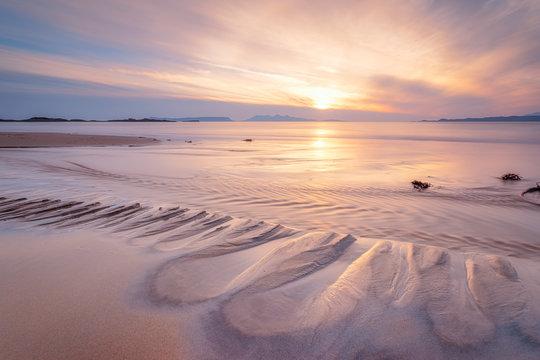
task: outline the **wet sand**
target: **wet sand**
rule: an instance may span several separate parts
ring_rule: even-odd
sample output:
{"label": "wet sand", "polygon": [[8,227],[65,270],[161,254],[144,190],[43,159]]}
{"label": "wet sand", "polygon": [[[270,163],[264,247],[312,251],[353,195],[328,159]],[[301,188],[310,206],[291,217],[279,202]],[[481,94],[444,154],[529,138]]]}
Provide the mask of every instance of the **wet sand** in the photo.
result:
{"label": "wet sand", "polygon": [[[179,129],[178,138],[163,146],[168,160],[159,162],[156,153],[163,147],[3,151],[5,183],[0,199],[0,359],[112,358],[249,359],[540,359],[540,254],[536,233],[537,207],[518,197],[524,184],[509,184],[452,192],[442,187],[425,192],[391,191],[387,188],[341,190],[299,187],[292,196],[285,186],[273,187],[260,180],[261,187],[251,188],[241,181],[246,172],[229,180],[220,172],[213,183],[196,172],[186,181],[190,163],[176,152],[192,150]],[[197,154],[195,170],[203,165],[222,170],[237,169],[226,155],[233,152],[206,149],[209,161]],[[363,226],[344,231],[331,224],[314,228],[299,225],[302,216],[326,222],[328,214]],[[142,163],[148,172],[171,171],[170,177],[152,177],[138,174]],[[288,211],[288,222],[270,217],[274,204],[277,212]],[[246,202],[244,214],[233,211],[237,202]],[[245,151],[236,144],[247,145],[235,138],[230,148]],[[273,164],[271,177],[283,181]],[[166,196],[155,196],[154,189],[162,189]],[[121,166],[132,163],[137,166],[127,171]],[[262,204],[267,214],[254,211]],[[197,198],[188,204],[190,190]],[[349,203],[355,195],[361,206]],[[411,223],[403,214],[416,215]],[[242,153],[238,158],[255,160]],[[165,132],[152,135],[165,139]]]}
{"label": "wet sand", "polygon": [[[494,255],[453,251],[439,247],[372,239],[330,232],[309,232],[275,224],[182,207],[155,207],[137,203],[93,203],[55,199],[4,198],[0,199],[0,220],[47,230],[50,235],[35,232],[29,237],[8,236],[2,243],[1,285],[10,295],[2,298],[2,342],[0,348],[5,358],[56,358],[50,346],[64,356],[81,358],[145,358],[149,351],[163,351],[155,358],[230,359],[274,358],[303,359],[311,358],[342,359],[364,358],[437,359],[537,359],[540,354],[540,310],[536,300],[540,294],[540,270],[535,262]],[[138,248],[139,257],[132,254]]]}
{"label": "wet sand", "polygon": [[131,306],[127,295],[139,269],[147,267],[152,261],[115,239],[86,231],[67,232],[16,229],[3,222],[0,226],[0,289],[0,358],[4,360],[44,359],[181,359],[183,353],[177,319],[167,312],[151,311],[147,306]]}
{"label": "wet sand", "polygon": [[123,136],[101,135],[87,135],[79,134],[57,133],[21,132],[0,132],[0,148],[26,148],[49,147],[70,147],[93,146],[109,146],[144,145],[158,143],[157,139],[145,137]]}

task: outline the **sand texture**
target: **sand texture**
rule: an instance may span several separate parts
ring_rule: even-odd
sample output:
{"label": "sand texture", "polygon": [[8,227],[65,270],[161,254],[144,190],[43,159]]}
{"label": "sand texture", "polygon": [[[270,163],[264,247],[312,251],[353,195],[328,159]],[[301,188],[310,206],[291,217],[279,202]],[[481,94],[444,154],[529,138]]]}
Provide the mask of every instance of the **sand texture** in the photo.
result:
{"label": "sand texture", "polygon": [[46,229],[87,229],[125,238],[129,244],[163,256],[163,261],[147,273],[139,294],[157,308],[176,309],[182,336],[191,346],[190,353],[193,358],[218,359],[286,358],[291,359],[446,359],[463,358],[486,359],[540,359],[540,269],[535,262],[488,254],[456,252],[438,247],[393,241],[378,240],[331,232],[306,232],[275,224],[179,207],[153,207],[134,203],[116,204],[94,203],[72,200],[11,198],[0,198],[0,220],[18,222]]}
{"label": "sand texture", "polygon": [[21,132],[0,132],[0,148],[25,148],[48,147],[66,147],[89,146],[110,146],[133,145],[143,145],[157,143],[157,139],[145,137],[125,136],[101,135],[87,135],[79,134],[57,133]]}

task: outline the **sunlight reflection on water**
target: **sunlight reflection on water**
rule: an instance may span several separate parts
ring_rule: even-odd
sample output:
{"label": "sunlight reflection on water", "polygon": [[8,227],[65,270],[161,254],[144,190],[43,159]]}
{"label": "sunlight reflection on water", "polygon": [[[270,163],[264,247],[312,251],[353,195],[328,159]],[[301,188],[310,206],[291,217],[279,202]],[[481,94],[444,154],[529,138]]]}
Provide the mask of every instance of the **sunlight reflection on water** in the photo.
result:
{"label": "sunlight reflection on water", "polygon": [[[540,124],[527,123],[511,124],[363,123],[333,123],[227,123],[121,124],[2,124],[3,131],[41,131],[152,136],[164,141],[157,146],[132,148],[93,148],[2,150],[0,156],[3,172],[0,188],[5,192],[35,193],[47,196],[76,195],[85,192],[97,197],[107,196],[122,200],[176,203],[244,217],[260,219],[309,230],[331,230],[361,236],[420,242],[455,248],[498,252],[514,255],[521,244],[538,244],[540,237],[539,207],[523,200],[519,194],[540,180],[540,169],[537,165],[537,156],[540,152]],[[515,183],[504,183],[496,177],[509,171],[520,173],[525,180]],[[423,193],[414,192],[409,182],[414,179],[428,181],[434,186]]]}

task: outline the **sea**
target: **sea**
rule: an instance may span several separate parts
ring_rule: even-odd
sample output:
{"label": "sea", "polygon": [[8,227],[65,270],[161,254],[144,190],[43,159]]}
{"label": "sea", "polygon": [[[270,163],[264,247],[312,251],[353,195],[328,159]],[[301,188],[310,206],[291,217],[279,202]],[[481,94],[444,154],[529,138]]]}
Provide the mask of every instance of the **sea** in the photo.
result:
{"label": "sea", "polygon": [[[82,123],[1,123],[0,131],[43,132],[145,136],[161,140],[156,145],[142,146],[0,149],[0,195],[9,198],[19,197],[93,201],[122,204],[137,202],[152,206],[179,206],[209,211],[239,218],[259,220],[307,231],[329,231],[361,238],[384,239],[438,246],[461,251],[502,255],[540,261],[540,192],[522,193],[540,181],[540,123],[366,122],[212,122],[138,123],[86,122]],[[506,173],[517,173],[523,178],[519,181],[504,181],[499,178]],[[432,185],[425,190],[413,189],[412,180],[427,182]]]}

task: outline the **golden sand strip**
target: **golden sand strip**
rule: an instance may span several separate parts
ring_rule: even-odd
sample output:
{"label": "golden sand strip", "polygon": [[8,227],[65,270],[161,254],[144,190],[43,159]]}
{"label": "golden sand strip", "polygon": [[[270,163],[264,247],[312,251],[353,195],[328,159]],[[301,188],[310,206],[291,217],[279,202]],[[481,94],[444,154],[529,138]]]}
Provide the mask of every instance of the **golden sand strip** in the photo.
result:
{"label": "golden sand strip", "polygon": [[134,145],[145,145],[159,142],[156,138],[128,136],[98,135],[89,135],[62,133],[15,132],[0,132],[0,148],[24,148],[47,147],[66,147],[89,146],[111,146]]}

